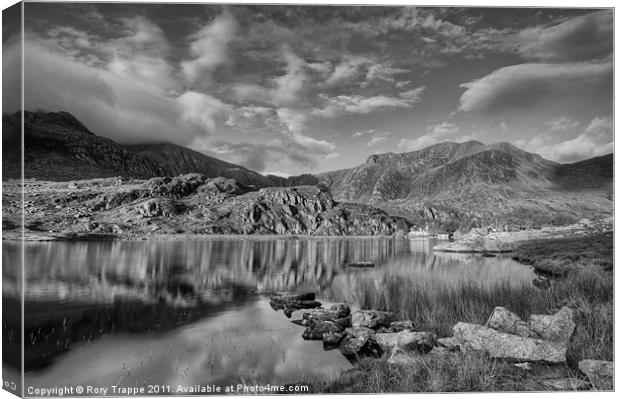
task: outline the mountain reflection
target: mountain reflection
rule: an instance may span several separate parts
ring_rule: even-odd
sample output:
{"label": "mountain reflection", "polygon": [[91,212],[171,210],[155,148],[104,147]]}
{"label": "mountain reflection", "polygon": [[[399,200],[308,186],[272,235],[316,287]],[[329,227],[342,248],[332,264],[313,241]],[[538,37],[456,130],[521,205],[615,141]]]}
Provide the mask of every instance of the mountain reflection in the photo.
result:
{"label": "mountain reflection", "polygon": [[[109,303],[118,298],[138,300],[148,303],[164,301],[172,305],[191,306],[195,300],[214,302],[227,300],[226,290],[232,286],[242,286],[256,292],[308,289],[320,290],[328,286],[336,275],[347,271],[346,264],[368,260],[379,266],[390,259],[406,256],[411,250],[407,241],[369,239],[303,240],[288,239],[252,240],[221,239],[203,241],[121,242],[39,243],[27,245],[25,258],[26,298],[32,300],[82,301],[89,303]],[[11,258],[19,255],[9,247],[3,252],[4,264],[9,266],[4,272],[6,293],[16,293],[15,272],[18,262]]]}
{"label": "mountain reflection", "polygon": [[[87,345],[105,335],[155,337],[159,333],[180,331],[181,327],[221,319],[234,331],[251,329],[249,322],[238,315],[248,314],[248,309],[266,306],[265,297],[259,294],[277,291],[314,291],[321,302],[347,302],[356,308],[359,296],[370,290],[384,291],[384,282],[395,276],[398,280],[413,279],[429,289],[473,280],[482,287],[500,281],[519,284],[533,277],[531,270],[505,257],[485,258],[478,255],[432,254],[433,240],[398,240],[386,238],[312,238],[308,239],[278,238],[218,238],[197,241],[134,241],[25,243],[24,353],[26,370],[56,370],[51,365],[62,354]],[[3,247],[3,299],[5,308],[19,309],[19,244],[5,241]],[[4,314],[4,360],[14,367],[19,367],[20,347],[7,341],[11,331],[20,331],[19,318],[11,318]],[[271,330],[270,334],[302,345],[299,332],[292,327],[278,332]],[[271,324],[285,322],[283,314],[263,313]],[[347,266],[359,262],[372,262],[376,267],[362,269]],[[257,349],[246,348],[254,355],[261,356]],[[233,338],[232,348],[242,344]],[[285,349],[269,345],[269,351]],[[309,366],[300,359],[300,367]]]}

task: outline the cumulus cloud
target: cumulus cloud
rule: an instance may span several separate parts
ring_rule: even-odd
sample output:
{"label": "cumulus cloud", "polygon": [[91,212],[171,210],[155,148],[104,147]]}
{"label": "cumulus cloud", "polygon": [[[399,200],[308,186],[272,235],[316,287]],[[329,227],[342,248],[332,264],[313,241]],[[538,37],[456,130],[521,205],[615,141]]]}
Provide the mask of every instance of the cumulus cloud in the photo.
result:
{"label": "cumulus cloud", "polygon": [[518,51],[527,58],[548,61],[579,61],[608,56],[613,50],[613,10],[604,10],[576,17],[556,25],[541,27],[532,27],[519,32],[512,40],[516,40],[518,44]]}
{"label": "cumulus cloud", "polygon": [[530,64],[522,64],[501,68],[482,78],[460,85],[467,90],[460,97],[458,110],[467,112],[472,111],[487,112],[496,111],[505,107],[521,107],[534,105],[544,100],[554,101],[558,96],[567,95],[581,95],[580,90],[612,78],[613,66],[611,62],[602,63]]}
{"label": "cumulus cloud", "polygon": [[284,106],[291,105],[297,102],[301,99],[299,94],[308,80],[306,72],[307,64],[302,58],[294,54],[287,46],[282,49],[282,59],[285,64],[285,74],[268,79],[267,85],[262,85],[246,83],[235,83],[232,88],[237,100],[243,102],[256,102],[276,106]]}
{"label": "cumulus cloud", "polygon": [[194,83],[200,80],[208,80],[212,72],[219,66],[228,61],[228,45],[234,40],[237,29],[237,21],[229,12],[225,12],[214,19],[212,23],[207,25],[191,36],[190,53],[193,58],[181,63],[182,70],[186,78],[189,82]]}
{"label": "cumulus cloud", "polygon": [[579,122],[565,116],[561,116],[547,121],[544,124],[547,128],[553,131],[564,131],[569,130],[578,126],[579,126]]}
{"label": "cumulus cloud", "polygon": [[232,107],[218,99],[200,92],[187,91],[175,99],[182,107],[182,111],[181,120],[188,124],[193,125],[205,131],[214,131],[216,126],[215,117],[227,115],[232,112]]}
{"label": "cumulus cloud", "polygon": [[449,136],[457,133],[461,130],[456,124],[445,122],[427,127],[427,134],[413,139],[403,139],[399,142],[398,147],[406,151],[413,151],[421,149],[440,142],[444,140]]}
{"label": "cumulus cloud", "polygon": [[171,54],[171,47],[162,29],[148,19],[142,16],[119,18],[116,29],[120,35],[104,40],[100,36],[69,26],[56,26],[46,31],[43,36],[28,35],[28,39],[36,42],[53,52],[80,63],[95,67],[100,67],[121,76],[146,86],[155,86],[165,90],[171,89],[177,85],[174,68],[166,59]]}
{"label": "cumulus cloud", "polygon": [[547,134],[538,135],[529,140],[521,140],[515,141],[515,144],[529,151],[537,153],[545,158],[556,161],[566,163],[575,162],[593,157],[607,154],[613,152],[613,121],[611,117],[595,117],[588,125],[581,134],[571,139],[556,143],[551,135]]}

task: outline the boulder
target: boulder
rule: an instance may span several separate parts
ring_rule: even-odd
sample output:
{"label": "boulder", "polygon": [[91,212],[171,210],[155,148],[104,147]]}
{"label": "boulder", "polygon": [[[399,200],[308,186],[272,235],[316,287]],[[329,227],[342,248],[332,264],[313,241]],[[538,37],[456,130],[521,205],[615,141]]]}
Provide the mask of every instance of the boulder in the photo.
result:
{"label": "boulder", "polygon": [[303,332],[302,337],[305,340],[323,340],[325,334],[332,334],[340,332],[344,330],[342,326],[331,321],[319,321],[313,323]]}
{"label": "boulder", "polygon": [[613,390],[614,380],[614,363],[609,361],[596,360],[590,359],[584,359],[579,362],[578,366],[580,371],[586,375],[594,387],[599,390]]}
{"label": "boulder", "polygon": [[375,342],[370,340],[366,340],[362,337],[355,337],[345,336],[341,342],[340,347],[339,347],[342,354],[350,360],[357,359],[363,357],[373,357],[377,358],[381,356],[382,352]]}
{"label": "boulder", "polygon": [[360,327],[356,328],[355,327],[351,328],[345,328],[345,337],[341,343],[340,348],[341,352],[346,356],[354,356],[359,354],[362,349],[367,343],[369,339],[374,333],[374,331],[368,328],[364,327]]}
{"label": "boulder", "polygon": [[555,378],[551,379],[545,379],[541,381],[542,385],[549,389],[559,391],[565,391],[586,390],[590,389],[590,383],[587,381],[575,378]]}
{"label": "boulder", "polygon": [[271,295],[270,296],[270,305],[275,311],[282,309],[285,315],[289,318],[291,317],[293,311],[301,309],[311,309],[321,307],[321,303],[315,300],[315,293],[290,294],[276,293]]}
{"label": "boulder", "polygon": [[322,321],[334,321],[334,320],[347,318],[350,314],[350,307],[346,304],[334,304],[329,309],[321,308],[315,309],[310,312],[303,314],[303,319],[309,322]]}
{"label": "boulder", "polygon": [[370,339],[376,342],[384,353],[391,353],[395,347],[406,351],[414,351],[427,352],[433,348],[436,340],[436,334],[429,332],[420,332],[403,331],[395,333],[375,333]]}
{"label": "boulder", "polygon": [[393,318],[393,313],[389,312],[380,311],[372,310],[360,310],[352,313],[352,323],[353,327],[365,327],[375,329],[381,326],[388,327]]}
{"label": "boulder", "polygon": [[484,326],[459,322],[453,328],[453,336],[461,345],[465,350],[478,350],[487,352],[493,358],[500,358],[513,360],[521,362],[541,362],[553,364],[562,363],[566,361],[567,346],[563,343],[547,341],[538,339],[517,336],[498,331]]}
{"label": "boulder", "polygon": [[543,339],[557,342],[568,343],[574,331],[576,325],[573,320],[574,312],[571,308],[565,306],[554,315],[531,315],[528,324],[529,329],[535,332]]}
{"label": "boulder", "polygon": [[356,337],[363,337],[367,339],[371,337],[375,333],[372,329],[365,327],[352,327],[344,329],[347,336]]}
{"label": "boulder", "polygon": [[337,346],[342,339],[345,335],[344,331],[329,331],[324,333],[323,332],[322,340],[324,344],[330,347]]}
{"label": "boulder", "polygon": [[528,328],[527,323],[514,313],[502,307],[496,307],[486,323],[486,327],[494,329],[498,331],[525,337],[540,338],[536,333]]}

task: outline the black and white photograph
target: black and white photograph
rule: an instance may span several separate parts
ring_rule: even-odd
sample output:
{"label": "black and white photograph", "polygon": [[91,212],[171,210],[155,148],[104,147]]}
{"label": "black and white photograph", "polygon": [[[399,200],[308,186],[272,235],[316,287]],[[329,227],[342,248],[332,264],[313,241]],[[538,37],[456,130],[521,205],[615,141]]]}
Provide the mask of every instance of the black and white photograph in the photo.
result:
{"label": "black and white photograph", "polygon": [[505,392],[614,391],[614,7],[596,5],[564,6],[383,4],[163,2],[27,1],[3,4],[2,25],[2,379],[6,397],[84,397]]}

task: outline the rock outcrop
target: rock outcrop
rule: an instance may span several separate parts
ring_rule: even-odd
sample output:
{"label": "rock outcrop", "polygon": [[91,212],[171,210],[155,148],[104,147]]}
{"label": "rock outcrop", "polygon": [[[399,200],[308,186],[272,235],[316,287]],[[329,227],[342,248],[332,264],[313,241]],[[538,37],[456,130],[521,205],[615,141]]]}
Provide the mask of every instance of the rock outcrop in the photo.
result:
{"label": "rock outcrop", "polygon": [[[175,177],[158,177],[147,180],[130,180],[121,178],[97,179],[66,183],[41,182],[35,181],[27,183],[26,213],[30,224],[36,225],[39,231],[51,231],[75,240],[86,234],[113,234],[127,238],[166,234],[221,234],[258,235],[262,234],[285,235],[393,235],[406,232],[410,225],[405,219],[391,216],[382,211],[365,205],[335,203],[330,194],[315,186],[303,186],[283,188],[265,188],[257,191],[232,179],[212,178],[194,173]],[[8,208],[3,220],[18,222],[20,208]],[[7,228],[13,225],[6,223]]]}

